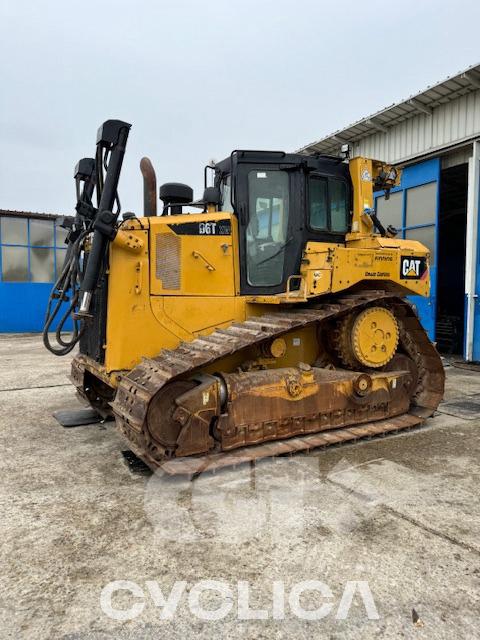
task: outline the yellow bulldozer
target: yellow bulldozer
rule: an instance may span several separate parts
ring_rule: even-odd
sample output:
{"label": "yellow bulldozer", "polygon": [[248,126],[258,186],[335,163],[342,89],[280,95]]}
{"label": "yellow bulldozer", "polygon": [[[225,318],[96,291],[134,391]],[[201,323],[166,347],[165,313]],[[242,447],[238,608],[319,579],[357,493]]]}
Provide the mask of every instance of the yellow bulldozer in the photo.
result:
{"label": "yellow bulldozer", "polygon": [[[441,360],[405,295],[429,296],[429,252],[419,241],[399,239],[393,227],[384,228],[374,211],[373,191],[388,192],[399,183],[399,171],[385,163],[361,157],[306,155],[273,151],[236,150],[226,159],[205,168],[205,192],[196,202],[190,186],[171,182],[160,186],[161,215],[157,215],[156,176],[148,158],[140,162],[144,180],[144,211],[141,217],[129,212],[120,217],[118,185],[130,124],[109,119],[98,130],[95,158],[83,158],[76,167],[77,212],[68,232],[66,261],[51,294],[44,332],[45,346],[58,355],[66,355],[79,343],[79,353],[73,357],[71,379],[81,397],[102,416],[113,416],[130,449],[153,469],[160,467],[170,474],[190,473],[415,427],[433,414],[444,394],[444,373]],[[73,335],[65,334],[66,319],[73,317]],[[52,344],[52,329],[55,325],[57,344]]]}

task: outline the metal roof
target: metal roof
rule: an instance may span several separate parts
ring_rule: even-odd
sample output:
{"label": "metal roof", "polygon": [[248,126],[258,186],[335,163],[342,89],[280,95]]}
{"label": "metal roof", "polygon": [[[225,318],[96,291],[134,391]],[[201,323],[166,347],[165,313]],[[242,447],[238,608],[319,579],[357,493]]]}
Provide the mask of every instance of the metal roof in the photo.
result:
{"label": "metal roof", "polygon": [[480,63],[471,66],[455,75],[451,76],[436,84],[428,87],[423,91],[413,95],[402,101],[387,107],[323,138],[307,145],[298,150],[300,153],[311,154],[315,153],[330,154],[338,152],[339,146],[347,143],[351,144],[371,135],[380,132],[386,133],[392,126],[420,114],[432,115],[434,109],[455,99],[480,89]]}
{"label": "metal roof", "polygon": [[10,210],[6,210],[0,209],[0,216],[11,217],[31,218],[38,219],[49,219],[54,220],[64,216],[62,214],[57,214],[37,212],[33,212]]}

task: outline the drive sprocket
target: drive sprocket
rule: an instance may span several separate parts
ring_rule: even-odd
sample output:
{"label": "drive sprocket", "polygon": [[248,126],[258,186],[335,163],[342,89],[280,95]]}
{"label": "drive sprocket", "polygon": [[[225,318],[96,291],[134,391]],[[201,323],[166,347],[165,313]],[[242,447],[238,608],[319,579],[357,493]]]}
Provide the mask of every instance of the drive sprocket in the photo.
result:
{"label": "drive sprocket", "polygon": [[365,367],[377,369],[386,365],[395,355],[399,341],[399,329],[397,321],[391,310],[386,307],[378,306],[370,306],[357,313],[348,314],[338,322],[333,338],[335,351],[344,366],[354,370]]}

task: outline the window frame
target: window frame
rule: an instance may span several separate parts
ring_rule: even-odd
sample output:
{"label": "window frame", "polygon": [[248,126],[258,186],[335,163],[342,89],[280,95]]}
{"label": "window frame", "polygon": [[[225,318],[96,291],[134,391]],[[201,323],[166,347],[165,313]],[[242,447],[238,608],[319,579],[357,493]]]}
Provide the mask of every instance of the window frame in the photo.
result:
{"label": "window frame", "polygon": [[[435,204],[438,211],[439,201],[438,180],[428,180],[420,184],[415,184],[402,187],[398,187],[391,191],[390,196],[394,194],[400,194],[402,199],[401,206],[401,226],[397,228],[399,238],[405,240],[415,240],[415,238],[407,237],[407,233],[419,229],[433,228],[434,232],[433,251],[431,251],[429,246],[425,245],[430,253],[430,259],[433,264],[436,264],[438,247],[438,230],[437,226],[438,222],[436,218],[430,222],[426,222],[410,225],[407,224],[409,192],[421,187],[429,185],[436,185]],[[382,192],[375,195],[375,200],[374,207],[376,213],[378,210],[378,204],[381,198],[385,198],[385,193]],[[380,222],[383,222],[382,218],[380,216]]]}
{"label": "window frame", "polygon": [[[57,219],[19,216],[0,216],[1,221],[13,219],[25,219],[27,223],[27,244],[17,243],[3,242],[2,231],[3,222],[0,222],[0,283],[31,284],[52,284],[56,281],[58,276],[57,266],[57,251],[67,251],[67,245],[63,242],[59,242],[57,238],[57,228],[60,227]],[[3,270],[2,247],[18,247],[27,249],[27,267],[28,279],[24,280],[9,280],[4,278]],[[31,265],[31,253],[32,249],[47,249],[53,252],[53,280],[43,281],[35,281],[32,276]],[[31,221],[45,221],[51,223],[53,227],[53,242],[49,245],[36,245],[32,244],[30,226]]]}

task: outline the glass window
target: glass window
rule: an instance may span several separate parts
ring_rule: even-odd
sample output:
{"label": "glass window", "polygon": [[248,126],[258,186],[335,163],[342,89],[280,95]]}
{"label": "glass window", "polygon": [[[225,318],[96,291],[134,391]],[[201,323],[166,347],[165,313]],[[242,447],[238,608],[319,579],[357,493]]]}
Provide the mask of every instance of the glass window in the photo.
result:
{"label": "glass window", "polygon": [[44,220],[30,219],[30,244],[33,246],[53,246],[54,242],[53,237],[54,228],[52,220]]}
{"label": "glass window", "polygon": [[31,280],[34,282],[54,282],[54,249],[38,248],[30,248],[30,262]]}
{"label": "glass window", "polygon": [[62,228],[59,224],[55,224],[56,244],[57,247],[62,247],[66,246],[65,244],[65,240],[69,230]]}
{"label": "glass window", "polygon": [[287,172],[275,170],[271,171],[263,171],[255,170],[248,173],[249,200],[249,222],[246,232],[247,258],[247,277],[249,284],[256,286],[271,286],[281,284],[283,277],[286,242],[288,242],[287,236],[289,209],[289,180]]}
{"label": "glass window", "polygon": [[328,208],[327,193],[327,183],[326,179],[312,176],[309,180],[309,216],[310,226],[314,229],[323,230],[327,229],[327,212]]}
{"label": "glass window", "polygon": [[2,249],[2,280],[5,282],[25,282],[29,280],[28,265],[28,248],[3,246]]}
{"label": "glass window", "polygon": [[406,229],[405,236],[406,238],[416,240],[422,243],[429,249],[430,253],[430,260],[433,265],[435,258],[435,225],[431,225],[431,226],[407,230]]}
{"label": "glass window", "polygon": [[392,193],[387,201],[384,196],[379,196],[376,200],[376,212],[379,219],[383,226],[386,228],[391,225],[397,229],[401,229],[403,225],[402,217],[403,197],[403,191]]}
{"label": "glass window", "polygon": [[[309,177],[309,222],[312,229],[319,230],[328,230],[338,233],[344,233],[347,231],[349,219],[349,207],[347,187],[344,181],[335,179],[328,179],[316,176]],[[330,201],[330,221],[329,218],[329,208],[328,201]]]}
{"label": "glass window", "polygon": [[56,252],[56,277],[57,279],[60,275],[63,267],[65,257],[67,252],[66,249],[57,249]]}
{"label": "glass window", "polygon": [[271,235],[271,230],[272,216],[271,207],[272,203],[271,199],[263,198],[257,198],[256,205],[256,213],[258,225],[257,238],[260,239],[268,239]]}
{"label": "glass window", "polygon": [[348,224],[349,212],[349,208],[347,200],[347,191],[345,181],[333,179],[329,180],[330,202],[331,226],[331,231],[336,232],[346,232]]}
{"label": "glass window", "polygon": [[227,174],[222,180],[220,187],[221,192],[222,196],[222,211],[227,212],[233,212],[233,207],[231,201],[231,176]]}
{"label": "glass window", "polygon": [[0,219],[1,229],[1,242],[4,244],[20,244],[27,245],[28,241],[27,230],[27,219],[10,217],[3,217]]}
{"label": "glass window", "polygon": [[429,223],[435,223],[436,219],[437,183],[433,182],[406,190],[406,227],[411,226]]}

